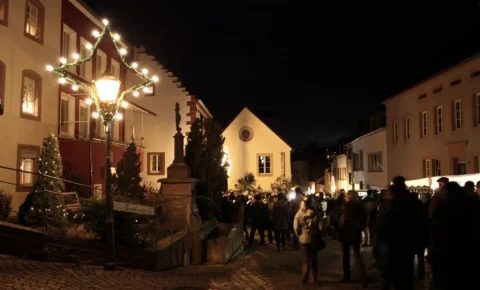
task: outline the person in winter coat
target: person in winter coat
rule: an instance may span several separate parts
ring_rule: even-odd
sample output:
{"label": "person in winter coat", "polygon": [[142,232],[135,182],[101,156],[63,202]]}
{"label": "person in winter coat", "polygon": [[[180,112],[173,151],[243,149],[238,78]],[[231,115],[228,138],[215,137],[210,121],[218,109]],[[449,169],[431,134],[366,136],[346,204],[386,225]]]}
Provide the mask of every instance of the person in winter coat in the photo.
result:
{"label": "person in winter coat", "polygon": [[255,195],[255,203],[251,206],[249,210],[251,222],[251,228],[249,242],[250,247],[253,243],[254,237],[257,230],[259,231],[261,245],[265,245],[265,241],[264,232],[267,227],[268,223],[268,206],[260,200],[262,199],[261,195]]}
{"label": "person in winter coat", "polygon": [[273,242],[272,231],[274,231],[273,222],[273,216],[274,198],[275,200],[274,196],[270,196],[268,199],[267,203],[268,211],[268,219],[267,230],[269,242],[271,245]]}
{"label": "person in winter coat", "polygon": [[238,194],[235,205],[236,220],[235,218],[236,223],[240,223],[242,224],[243,230],[245,233],[246,239],[250,238],[249,237],[247,229],[248,221],[248,214],[245,195],[241,194],[239,196]]}
{"label": "person in winter coat", "polygon": [[364,241],[364,247],[369,247],[371,246],[371,242],[374,237],[374,232],[372,226],[371,228],[372,223],[370,223],[371,215],[375,207],[377,206],[376,201],[373,196],[373,190],[369,189],[367,192],[367,196],[363,201],[364,206],[367,214],[367,226],[364,231],[365,238]]}
{"label": "person in winter coat", "polygon": [[302,270],[302,279],[303,283],[308,283],[310,273],[311,271],[313,281],[316,282],[318,269],[318,253],[317,242],[320,237],[321,225],[320,219],[315,211],[314,199],[313,197],[301,202],[300,207],[294,218],[294,231],[301,245],[303,259]]}
{"label": "person in winter coat", "polygon": [[285,250],[285,245],[286,235],[288,230],[288,226],[290,218],[289,204],[284,194],[279,192],[278,196],[278,200],[274,203],[273,210],[273,225],[275,232],[275,237],[278,251]]}
{"label": "person in winter coat", "polygon": [[[292,227],[293,225],[293,218],[296,214],[300,208],[301,204],[301,203],[304,199],[305,196],[303,192],[300,187],[297,187],[295,190],[296,195],[294,199],[290,202],[292,218]],[[298,239],[296,235],[294,233],[293,238],[293,246],[297,249],[299,248]]]}
{"label": "person in winter coat", "polygon": [[350,248],[354,249],[353,250],[356,262],[355,264],[359,266],[361,273],[362,284],[365,288],[367,284],[366,270],[360,251],[360,247],[362,239],[361,235],[367,224],[367,215],[364,207],[358,200],[358,192],[351,190],[346,193],[345,202],[340,209],[339,230],[339,239],[342,244],[343,262],[344,282],[350,282],[351,277],[350,260]]}

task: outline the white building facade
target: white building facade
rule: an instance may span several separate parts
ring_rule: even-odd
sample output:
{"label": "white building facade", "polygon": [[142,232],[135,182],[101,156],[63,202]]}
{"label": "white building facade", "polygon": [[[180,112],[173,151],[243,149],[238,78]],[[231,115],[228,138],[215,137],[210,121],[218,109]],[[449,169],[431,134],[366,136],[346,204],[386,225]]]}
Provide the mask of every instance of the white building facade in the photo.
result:
{"label": "white building facade", "polygon": [[[43,138],[51,132],[57,133],[58,119],[58,100],[59,88],[57,79],[45,70],[45,64],[50,63],[57,63],[60,55],[61,11],[61,0],[28,0],[24,1],[17,0],[0,1],[0,98],[4,111],[0,118],[0,138],[2,145],[0,152],[0,165],[12,168],[17,168],[37,172],[37,163]],[[16,210],[32,187],[35,177],[32,175],[4,169],[0,169],[0,181],[9,183],[0,183],[0,189],[13,196],[12,207]]]}
{"label": "white building facade", "polygon": [[386,128],[381,128],[364,135],[352,141],[348,146],[351,151],[353,180],[352,181],[352,187],[354,190],[377,189],[385,188],[389,183],[388,177],[387,154],[387,143]]}
{"label": "white building facade", "polygon": [[[175,76],[155,60],[153,56],[149,55],[144,48],[134,48],[134,59],[141,68],[145,67],[153,74],[158,76],[160,81],[151,86],[137,97],[132,94],[125,98],[131,105],[125,114],[125,139],[130,142],[134,140],[137,145],[142,148],[142,178],[146,184],[158,186],[157,181],[161,178],[166,178],[167,168],[174,160],[174,136],[176,132],[176,119],[175,104],[178,103],[181,116],[180,127],[185,138],[185,147],[191,124],[197,119],[204,119],[213,117],[202,101],[193,96],[186,90]],[[126,81],[128,86],[138,83],[139,79],[134,73],[127,72]]]}
{"label": "white building facade", "polygon": [[229,153],[230,165],[230,173],[228,181],[228,188],[234,190],[238,179],[244,176],[246,172],[250,172],[254,174],[258,185],[266,192],[271,191],[271,185],[277,177],[284,177],[291,178],[291,170],[290,153],[292,148],[275,133],[263,122],[246,107],[240,113],[223,132],[225,139],[225,145]]}

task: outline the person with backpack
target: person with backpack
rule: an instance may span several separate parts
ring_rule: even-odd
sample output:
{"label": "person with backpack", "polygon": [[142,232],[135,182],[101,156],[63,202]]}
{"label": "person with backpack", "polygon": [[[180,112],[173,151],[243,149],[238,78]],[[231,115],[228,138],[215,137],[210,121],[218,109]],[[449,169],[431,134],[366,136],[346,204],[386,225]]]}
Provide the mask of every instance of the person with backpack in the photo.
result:
{"label": "person with backpack", "polygon": [[310,272],[312,273],[313,282],[317,282],[318,262],[318,252],[320,249],[319,244],[320,246],[321,236],[322,225],[320,218],[315,210],[315,200],[313,196],[309,196],[306,200],[301,201],[299,209],[295,215],[293,225],[295,234],[298,238],[301,247],[303,259],[302,270],[302,280],[304,284],[308,283]]}
{"label": "person with backpack", "polygon": [[369,189],[367,192],[367,197],[363,200],[363,204],[367,215],[367,220],[366,227],[364,230],[364,242],[363,247],[369,247],[371,246],[371,242],[374,237],[374,223],[369,222],[371,219],[375,219],[376,218],[371,216],[377,206],[375,198],[373,196],[373,190]]}
{"label": "person with backpack", "polygon": [[350,248],[352,248],[356,262],[355,264],[360,267],[361,283],[363,287],[367,287],[367,282],[366,269],[360,251],[361,239],[362,241],[361,232],[365,229],[367,222],[367,215],[364,207],[358,200],[358,192],[351,190],[346,193],[345,202],[340,210],[339,229],[339,239],[342,244],[343,262],[344,282],[350,282],[351,277],[350,258]]}

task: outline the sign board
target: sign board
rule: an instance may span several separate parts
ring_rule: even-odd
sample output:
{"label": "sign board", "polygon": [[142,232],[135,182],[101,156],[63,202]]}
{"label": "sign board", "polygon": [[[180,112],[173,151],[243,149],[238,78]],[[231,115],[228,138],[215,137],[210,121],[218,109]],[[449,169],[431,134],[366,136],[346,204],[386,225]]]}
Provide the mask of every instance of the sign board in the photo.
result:
{"label": "sign board", "polygon": [[155,216],[155,212],[154,207],[137,204],[136,204],[114,201],[114,210],[117,211],[125,212],[142,215],[146,215]]}

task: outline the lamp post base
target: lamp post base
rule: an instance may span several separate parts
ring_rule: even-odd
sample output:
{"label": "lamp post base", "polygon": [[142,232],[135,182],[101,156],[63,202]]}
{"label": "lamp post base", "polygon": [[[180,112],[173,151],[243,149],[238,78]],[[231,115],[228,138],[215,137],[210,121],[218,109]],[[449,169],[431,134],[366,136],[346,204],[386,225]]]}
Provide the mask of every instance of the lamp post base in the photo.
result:
{"label": "lamp post base", "polygon": [[114,271],[116,268],[116,264],[114,244],[114,221],[109,219],[106,219],[104,223],[105,227],[105,240],[106,248],[104,268],[105,270]]}

